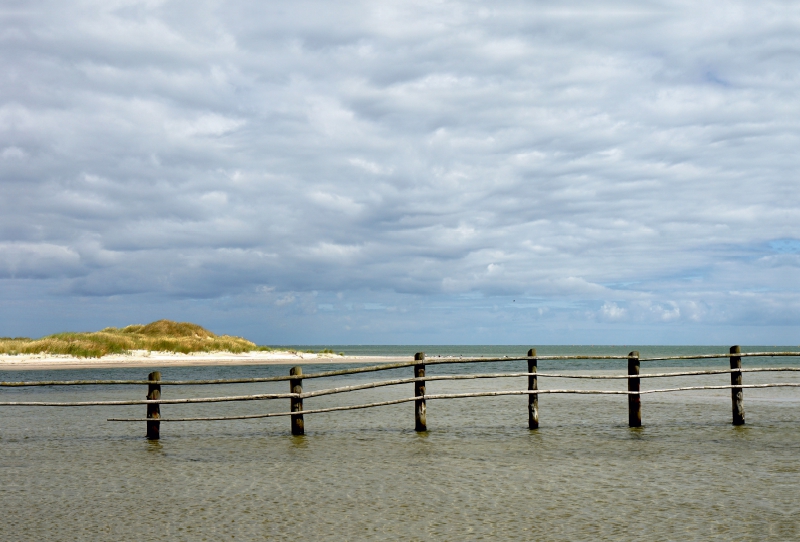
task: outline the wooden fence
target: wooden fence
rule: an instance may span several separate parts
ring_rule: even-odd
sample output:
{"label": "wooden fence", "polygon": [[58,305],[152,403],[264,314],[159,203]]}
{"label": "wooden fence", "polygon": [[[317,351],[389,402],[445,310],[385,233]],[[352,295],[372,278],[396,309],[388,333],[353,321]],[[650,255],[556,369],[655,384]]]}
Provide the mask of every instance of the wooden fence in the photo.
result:
{"label": "wooden fence", "polygon": [[[147,380],[81,380],[0,382],[0,387],[99,385],[148,385],[147,399],[140,400],[52,402],[42,401],[0,401],[1,406],[81,407],[95,406],[146,405],[146,418],[108,418],[114,422],[146,422],[148,439],[159,439],[161,422],[236,420],[289,416],[292,435],[304,435],[304,415],[353,410],[414,402],[415,431],[427,431],[426,402],[432,400],[521,395],[527,396],[528,428],[539,428],[539,394],[576,394],[627,395],[629,427],[642,426],[641,396],[648,394],[700,390],[731,389],[733,425],[744,425],[743,389],[751,388],[800,387],[800,383],[743,384],[743,374],[759,372],[797,372],[800,367],[742,367],[742,357],[800,357],[800,352],[762,352],[742,353],[738,346],[733,346],[729,353],[641,358],[636,350],[626,356],[610,355],[583,355],[539,356],[534,348],[519,357],[471,358],[444,358],[426,359],[424,353],[417,353],[412,361],[304,374],[301,367],[292,367],[289,375],[272,377],[174,381],[162,380],[159,371],[150,373]],[[275,400],[289,400],[289,411],[230,416],[161,418],[160,405]],[[289,393],[278,393],[171,399],[161,399],[161,386],[204,385],[289,381]],[[415,396],[378,402],[313,409],[304,409],[303,400],[329,395],[412,383]],[[426,382],[482,379],[513,378],[527,377],[527,389],[456,393],[426,394]],[[627,375],[608,375],[538,372],[539,360],[627,360]],[[303,380],[382,371],[413,366],[413,377],[387,380],[303,392]],[[527,361],[527,372],[487,373],[425,376],[426,365],[509,362],[515,360]],[[660,373],[640,374],[641,363],[658,361],[712,359],[729,358],[729,368]],[[627,390],[547,389],[539,389],[538,378],[627,379]],[[730,385],[691,386],[641,390],[641,379],[730,374]]]}

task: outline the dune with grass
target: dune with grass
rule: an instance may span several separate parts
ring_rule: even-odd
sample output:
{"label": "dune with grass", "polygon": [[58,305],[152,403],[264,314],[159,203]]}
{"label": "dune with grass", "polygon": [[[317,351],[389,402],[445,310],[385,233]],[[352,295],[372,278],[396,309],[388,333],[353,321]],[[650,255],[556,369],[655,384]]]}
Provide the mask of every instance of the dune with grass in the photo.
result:
{"label": "dune with grass", "polygon": [[135,351],[180,353],[185,354],[197,352],[219,352],[238,353],[265,350],[269,347],[260,347],[244,338],[226,335],[219,336],[196,324],[166,320],[159,320],[145,325],[132,325],[121,328],[110,327],[96,332],[68,332],[51,335],[37,339],[23,338],[0,338],[0,353],[9,355],[34,354],[66,355],[82,358],[97,358],[112,354],[125,354]]}
{"label": "dune with grass", "polygon": [[384,359],[364,356],[345,356],[328,349],[317,352],[277,349],[267,346],[261,346],[241,337],[216,334],[195,323],[160,320],[145,325],[137,324],[119,328],[110,327],[94,332],[69,332],[53,334],[37,339],[0,337],[0,368],[13,369],[105,367],[136,366],[260,364],[284,364],[305,361],[320,363],[343,362],[376,362]]}

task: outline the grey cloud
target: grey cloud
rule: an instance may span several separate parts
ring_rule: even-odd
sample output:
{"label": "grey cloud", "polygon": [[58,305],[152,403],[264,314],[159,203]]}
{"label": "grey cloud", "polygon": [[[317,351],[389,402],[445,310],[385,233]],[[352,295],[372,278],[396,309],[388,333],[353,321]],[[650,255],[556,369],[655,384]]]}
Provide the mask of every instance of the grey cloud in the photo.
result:
{"label": "grey cloud", "polygon": [[43,243],[0,243],[0,278],[34,278],[63,277],[78,274],[83,271],[79,254],[68,247]]}
{"label": "grey cloud", "polygon": [[[699,326],[791,325],[798,322],[795,273],[800,208],[797,193],[799,8],[789,3],[577,2],[559,5],[523,2],[362,3],[140,2],[132,1],[9,5],[2,16],[0,132],[0,296],[15,297],[22,279],[43,282],[29,290],[40,308],[57,298],[128,299],[136,315],[161,310],[160,298],[178,300],[188,316],[201,307],[235,325],[250,319],[265,322],[261,337],[276,339],[283,314],[296,326],[293,342],[336,335],[397,341],[437,328],[449,342],[472,340],[471,330],[484,329],[483,342],[518,340],[539,329],[573,343],[570,329],[620,342],[640,325],[667,326],[672,341],[691,340]],[[367,321],[335,297],[344,292],[352,307],[376,307]],[[506,307],[506,296],[529,308]]]}

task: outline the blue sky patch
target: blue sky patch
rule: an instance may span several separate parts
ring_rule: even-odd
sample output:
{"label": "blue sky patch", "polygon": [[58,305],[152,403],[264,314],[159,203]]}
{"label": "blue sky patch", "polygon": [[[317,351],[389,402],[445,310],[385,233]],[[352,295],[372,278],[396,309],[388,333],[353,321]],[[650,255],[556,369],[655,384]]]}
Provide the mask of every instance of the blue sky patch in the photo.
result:
{"label": "blue sky patch", "polygon": [[777,239],[779,240],[774,240],[768,243],[769,248],[773,251],[780,254],[796,254],[800,253],[800,240],[796,239]]}

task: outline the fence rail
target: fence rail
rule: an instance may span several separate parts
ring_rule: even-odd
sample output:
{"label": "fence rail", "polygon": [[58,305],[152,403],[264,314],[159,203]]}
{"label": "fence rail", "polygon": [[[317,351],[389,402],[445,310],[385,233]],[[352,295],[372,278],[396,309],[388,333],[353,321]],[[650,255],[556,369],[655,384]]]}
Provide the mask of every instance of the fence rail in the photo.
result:
{"label": "fence rail", "polygon": [[[146,380],[70,380],[68,381],[34,381],[0,382],[0,387],[13,387],[91,385],[150,385],[154,381]],[[641,358],[639,362],[704,359],[718,359],[734,357],[800,357],[800,352],[754,352],[737,354],[710,354]],[[277,382],[295,379],[293,375],[283,376],[247,378],[164,381],[158,380],[159,385],[204,385]],[[402,362],[306,374],[300,376],[302,380],[389,370],[415,366],[418,362]],[[484,363],[528,360],[529,356],[512,357],[511,356],[491,358],[450,358],[446,359],[426,358],[425,365],[469,363]],[[628,356],[561,355],[562,356],[534,356],[537,360],[548,361],[591,360],[627,360]],[[743,372],[752,371],[761,369],[742,369]],[[795,368],[769,370],[800,370]]]}
{"label": "fence rail", "polygon": [[[289,375],[270,377],[196,380],[162,380],[160,371],[150,373],[147,380],[65,380],[0,382],[0,388],[8,387],[119,385],[148,385],[147,399],[137,400],[89,401],[60,402],[56,401],[0,401],[0,406],[70,407],[147,405],[146,418],[107,418],[114,422],[146,422],[148,439],[160,438],[160,422],[221,421],[291,416],[291,434],[301,435],[305,432],[304,415],[379,407],[413,402],[415,406],[415,430],[427,431],[426,401],[435,400],[524,395],[528,397],[528,425],[531,430],[539,427],[538,396],[549,394],[623,395],[628,397],[629,427],[641,427],[641,395],[702,390],[731,390],[732,410],[732,424],[744,425],[743,390],[766,388],[798,388],[800,384],[787,382],[754,384],[742,384],[743,373],[778,372],[798,372],[800,367],[764,367],[742,368],[742,357],[800,357],[800,352],[760,352],[742,353],[737,345],[728,353],[641,358],[635,350],[626,356],[580,355],[538,356],[535,349],[530,349],[526,356],[485,358],[426,358],[423,352],[416,354],[413,362],[403,362],[304,374],[301,367],[292,367]],[[290,411],[227,416],[161,418],[160,405],[276,400],[290,399]],[[290,381],[289,393],[274,393],[169,399],[161,399],[161,386],[236,384],[274,382]],[[415,396],[376,402],[304,410],[303,400],[324,396],[413,383]],[[501,390],[461,393],[426,394],[426,382],[510,378],[527,377],[528,385],[526,390]],[[628,360],[628,372],[622,375],[608,375],[538,372],[538,360]],[[398,369],[413,366],[414,376],[303,392],[302,385],[303,380]],[[425,375],[425,366],[458,363],[487,363],[527,360],[527,372],[480,373],[456,375]],[[640,374],[641,362],[679,360],[719,359],[729,358],[731,368]],[[538,389],[538,378],[557,378],[603,380],[627,380],[627,390],[557,389]],[[731,385],[690,386],[641,390],[641,379],[664,378],[730,374]]]}

